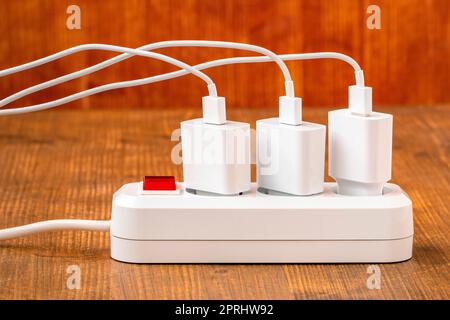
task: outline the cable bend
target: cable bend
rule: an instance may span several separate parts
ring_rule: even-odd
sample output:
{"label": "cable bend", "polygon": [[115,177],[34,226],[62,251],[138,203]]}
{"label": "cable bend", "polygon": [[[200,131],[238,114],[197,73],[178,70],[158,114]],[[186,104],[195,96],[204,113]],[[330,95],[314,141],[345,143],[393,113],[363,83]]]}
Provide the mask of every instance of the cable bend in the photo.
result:
{"label": "cable bend", "polygon": [[150,52],[142,50],[113,45],[101,44],[83,44],[59,52],[32,62],[15,67],[0,71],[0,77],[4,76],[25,70],[38,66],[63,57],[77,52],[91,50],[97,50],[117,52],[121,52],[131,56],[136,55],[143,56],[159,60],[171,64],[188,71],[206,82],[209,89],[211,87],[210,94],[217,97],[217,93],[214,94],[215,90],[215,85],[211,78],[202,72],[181,61],[159,53]]}
{"label": "cable bend", "polygon": [[286,96],[293,97],[295,94],[294,87],[290,72],[285,62],[275,53],[263,47],[249,44],[233,42],[223,41],[197,40],[174,40],[170,41],[163,41],[154,43],[140,47],[141,50],[153,50],[171,47],[211,47],[235,49],[241,50],[252,51],[263,55],[277,63],[282,72],[285,79],[285,84]]}
{"label": "cable bend", "polygon": [[[175,78],[188,74],[189,72],[185,70],[180,70],[151,77],[113,83],[100,86],[76,93],[66,97],[39,105],[21,108],[0,110],[0,116],[24,113],[41,110],[48,107],[49,103],[53,107],[86,97],[94,94],[111,90],[148,84]],[[355,70],[355,75],[361,75],[355,79],[358,86],[364,86],[364,81],[363,72],[357,62],[348,56],[338,53],[328,52],[322,53],[286,54],[278,56],[284,60],[296,60],[319,59],[329,58],[342,60],[350,64]],[[96,65],[40,84],[21,91],[6,98],[0,101],[0,107],[1,107],[21,97],[59,83],[93,72],[93,68],[100,66],[103,68],[105,64],[108,60]],[[255,56],[253,57],[240,57],[220,59],[199,64],[192,67],[198,70],[238,63],[250,63],[269,62],[273,60],[266,56]]]}
{"label": "cable bend", "polygon": [[[202,72],[183,62],[162,54],[112,45],[96,44],[88,44],[77,46],[64,51],[65,55],[85,50],[99,50],[119,52],[124,52],[127,54],[138,55],[152,58],[166,62],[192,73],[206,82],[209,93],[210,96],[217,97],[217,89],[212,79]],[[27,107],[10,109],[0,111],[0,116],[12,115],[26,113],[48,109],[79,99],[80,98],[76,94],[45,103],[40,104]],[[1,107],[17,99],[17,94],[0,100],[0,107]],[[48,59],[56,59],[54,54]],[[17,70],[21,68],[21,66],[17,66]],[[23,95],[19,91],[18,95]],[[6,70],[12,70],[14,67]],[[10,71],[8,72],[12,73],[14,72]],[[33,90],[33,88],[27,88]]]}
{"label": "cable bend", "polygon": [[[172,41],[163,41],[145,45],[133,50],[144,50],[149,51],[161,48],[174,47],[185,47],[189,46],[200,47],[215,47],[236,49],[245,50],[256,52],[267,56],[277,63],[282,71],[285,78],[286,96],[294,96],[294,88],[291,76],[287,65],[273,52],[265,48],[259,46],[241,43],[221,41],[195,40],[174,40]],[[50,62],[79,51],[90,50],[88,43],[64,50],[40,59],[14,67],[0,71],[0,77],[29,69]],[[50,86],[76,78],[105,68],[111,65],[129,58],[137,54],[129,51],[120,55],[104,61],[91,67],[69,75],[55,79],[53,80],[65,79],[60,82],[47,82]],[[10,101],[4,104],[12,102]]]}

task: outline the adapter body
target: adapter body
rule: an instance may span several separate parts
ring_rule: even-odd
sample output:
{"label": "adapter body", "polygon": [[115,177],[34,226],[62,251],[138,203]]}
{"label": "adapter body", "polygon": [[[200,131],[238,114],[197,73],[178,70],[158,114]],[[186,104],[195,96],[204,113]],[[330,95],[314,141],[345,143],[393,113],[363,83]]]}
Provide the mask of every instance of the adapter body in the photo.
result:
{"label": "adapter body", "polygon": [[363,116],[351,114],[348,108],[329,112],[328,122],[329,138],[329,175],[337,181],[339,193],[347,195],[380,195],[386,182],[390,180],[391,176],[392,142],[392,132],[393,120],[392,115],[377,112],[373,112],[368,116]]}
{"label": "adapter body", "polygon": [[305,122],[300,125],[289,125],[281,123],[278,118],[272,118],[257,121],[256,125],[257,129],[257,182],[259,187],[291,194],[296,195],[310,195],[319,193],[323,191],[324,177],[325,145],[326,131],[326,127],[323,125]]}
{"label": "adapter body", "polygon": [[228,121],[224,124],[220,125],[204,123],[202,118],[181,122],[182,155],[185,186],[189,189],[204,191],[227,195],[232,195],[244,192],[250,190],[250,160],[250,125],[247,123]]}

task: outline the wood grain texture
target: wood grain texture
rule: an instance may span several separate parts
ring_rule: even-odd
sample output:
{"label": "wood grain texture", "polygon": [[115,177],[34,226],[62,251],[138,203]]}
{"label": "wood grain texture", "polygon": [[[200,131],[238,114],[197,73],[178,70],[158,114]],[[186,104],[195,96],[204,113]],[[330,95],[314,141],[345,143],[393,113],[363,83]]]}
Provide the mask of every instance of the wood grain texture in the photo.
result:
{"label": "wood grain texture", "polygon": [[[374,87],[374,100],[377,105],[428,105],[450,102],[450,2],[446,0],[313,0],[245,0],[223,0],[215,1],[193,0],[112,0],[104,1],[16,0],[0,2],[0,69],[18,65],[79,44],[90,43],[107,43],[135,47],[156,41],[180,39],[209,39],[252,43],[264,46],[278,53],[325,51],[337,51],[350,55],[359,61],[365,72],[368,85]],[[227,97],[229,106],[241,108],[257,108],[275,106],[278,96],[283,94],[283,82],[280,72],[274,64],[253,64],[217,68],[205,71],[216,81],[220,94]],[[192,75],[172,81],[110,92],[89,98],[73,104],[86,106],[110,106],[119,103],[125,108],[169,106],[187,108],[198,107],[201,96],[207,93],[205,85]],[[343,62],[323,61],[289,62],[297,93],[304,98],[304,105],[333,107],[347,105],[347,86],[354,82],[352,69]],[[175,69],[170,66],[143,58],[134,58],[91,76],[49,89],[16,102],[13,106],[23,106],[46,101],[106,83],[150,76]],[[26,87],[91,65],[113,55],[103,51],[77,54],[38,68],[5,78],[0,81],[0,96],[6,96]],[[215,49],[185,49],[160,50],[192,64],[229,56],[246,54],[238,51]],[[67,8],[68,4],[78,4],[81,9],[81,30],[66,30]],[[376,3],[381,9],[381,30],[370,30],[366,27],[367,7]]]}
{"label": "wood grain texture", "polygon": [[[414,256],[409,262],[381,265],[381,290],[369,290],[366,286],[368,265],[362,264],[250,265],[226,264],[194,265],[134,265],[113,261],[109,256],[109,238],[107,233],[68,231],[48,233],[0,243],[0,299],[335,299],[449,299],[450,287],[449,257],[450,207],[450,172],[449,168],[450,134],[449,105],[429,107],[399,107],[380,110],[394,114],[393,181],[405,189],[413,201],[415,225]],[[50,111],[0,119],[0,229],[42,220],[60,218],[109,219],[112,193],[124,183],[140,180],[142,176],[154,174],[173,175],[182,180],[181,167],[173,164],[170,159],[171,148],[177,143],[170,141],[170,136],[181,120],[200,116],[199,111],[181,110],[84,110],[80,108],[74,110]],[[252,123],[253,128],[256,119],[273,116],[273,112],[267,109],[257,110],[230,110],[230,118]],[[81,290],[66,289],[67,267],[76,264],[81,267]],[[311,122],[326,123],[328,109],[312,108],[304,111],[304,118]]]}

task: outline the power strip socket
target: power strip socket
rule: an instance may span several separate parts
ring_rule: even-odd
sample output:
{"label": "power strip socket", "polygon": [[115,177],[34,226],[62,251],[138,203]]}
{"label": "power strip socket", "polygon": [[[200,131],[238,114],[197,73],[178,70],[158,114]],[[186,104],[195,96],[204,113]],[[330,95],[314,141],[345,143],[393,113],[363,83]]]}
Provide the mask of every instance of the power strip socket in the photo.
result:
{"label": "power strip socket", "polygon": [[386,184],[381,196],[348,196],[337,194],[337,183],[325,183],[324,192],[310,196],[296,196],[260,189],[253,183],[250,191],[237,196],[227,196],[185,189],[183,183],[177,183],[175,192],[164,191],[145,194],[142,183],[137,182],[124,185],[114,194],[111,225],[111,255],[113,259],[133,263],[383,263],[404,261],[412,257],[413,229],[412,201],[398,185]]}

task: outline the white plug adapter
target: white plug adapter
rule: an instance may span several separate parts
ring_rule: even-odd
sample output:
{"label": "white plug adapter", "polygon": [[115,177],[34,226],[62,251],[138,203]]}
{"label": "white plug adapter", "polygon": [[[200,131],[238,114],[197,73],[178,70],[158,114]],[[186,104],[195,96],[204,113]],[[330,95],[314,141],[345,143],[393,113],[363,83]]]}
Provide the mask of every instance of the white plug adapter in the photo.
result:
{"label": "white plug adapter", "polygon": [[279,99],[279,122],[285,124],[290,125],[294,125],[294,126],[302,124],[302,102],[301,98],[297,97],[293,97],[281,96]]}
{"label": "white plug adapter", "polygon": [[371,106],[371,91],[366,88],[350,89],[349,104],[352,108],[338,110],[329,112],[328,120],[329,132],[329,175],[337,181],[338,187],[338,193],[346,195],[381,195],[385,183],[391,179],[392,139],[393,116],[388,114],[368,111]]}
{"label": "white plug adapter", "polygon": [[204,97],[203,102],[204,117],[181,122],[182,151],[184,182],[186,188],[196,190],[227,195],[234,195],[248,191],[250,187],[251,178],[250,165],[250,125],[246,123],[230,121],[225,121],[225,99],[221,97]]}
{"label": "white plug adapter", "polygon": [[349,109],[352,114],[356,114],[366,116],[370,115],[372,111],[372,88],[370,87],[353,85],[349,87],[348,93],[349,101]]}
{"label": "white plug adapter", "polygon": [[280,117],[260,120],[257,121],[257,151],[256,155],[257,167],[257,182],[259,188],[277,191],[295,195],[311,195],[323,192],[326,126],[302,121],[301,116],[301,98],[280,97]]}
{"label": "white plug adapter", "polygon": [[202,102],[203,120],[205,123],[221,125],[226,123],[226,105],[224,97],[218,97],[206,96],[202,98]]}

